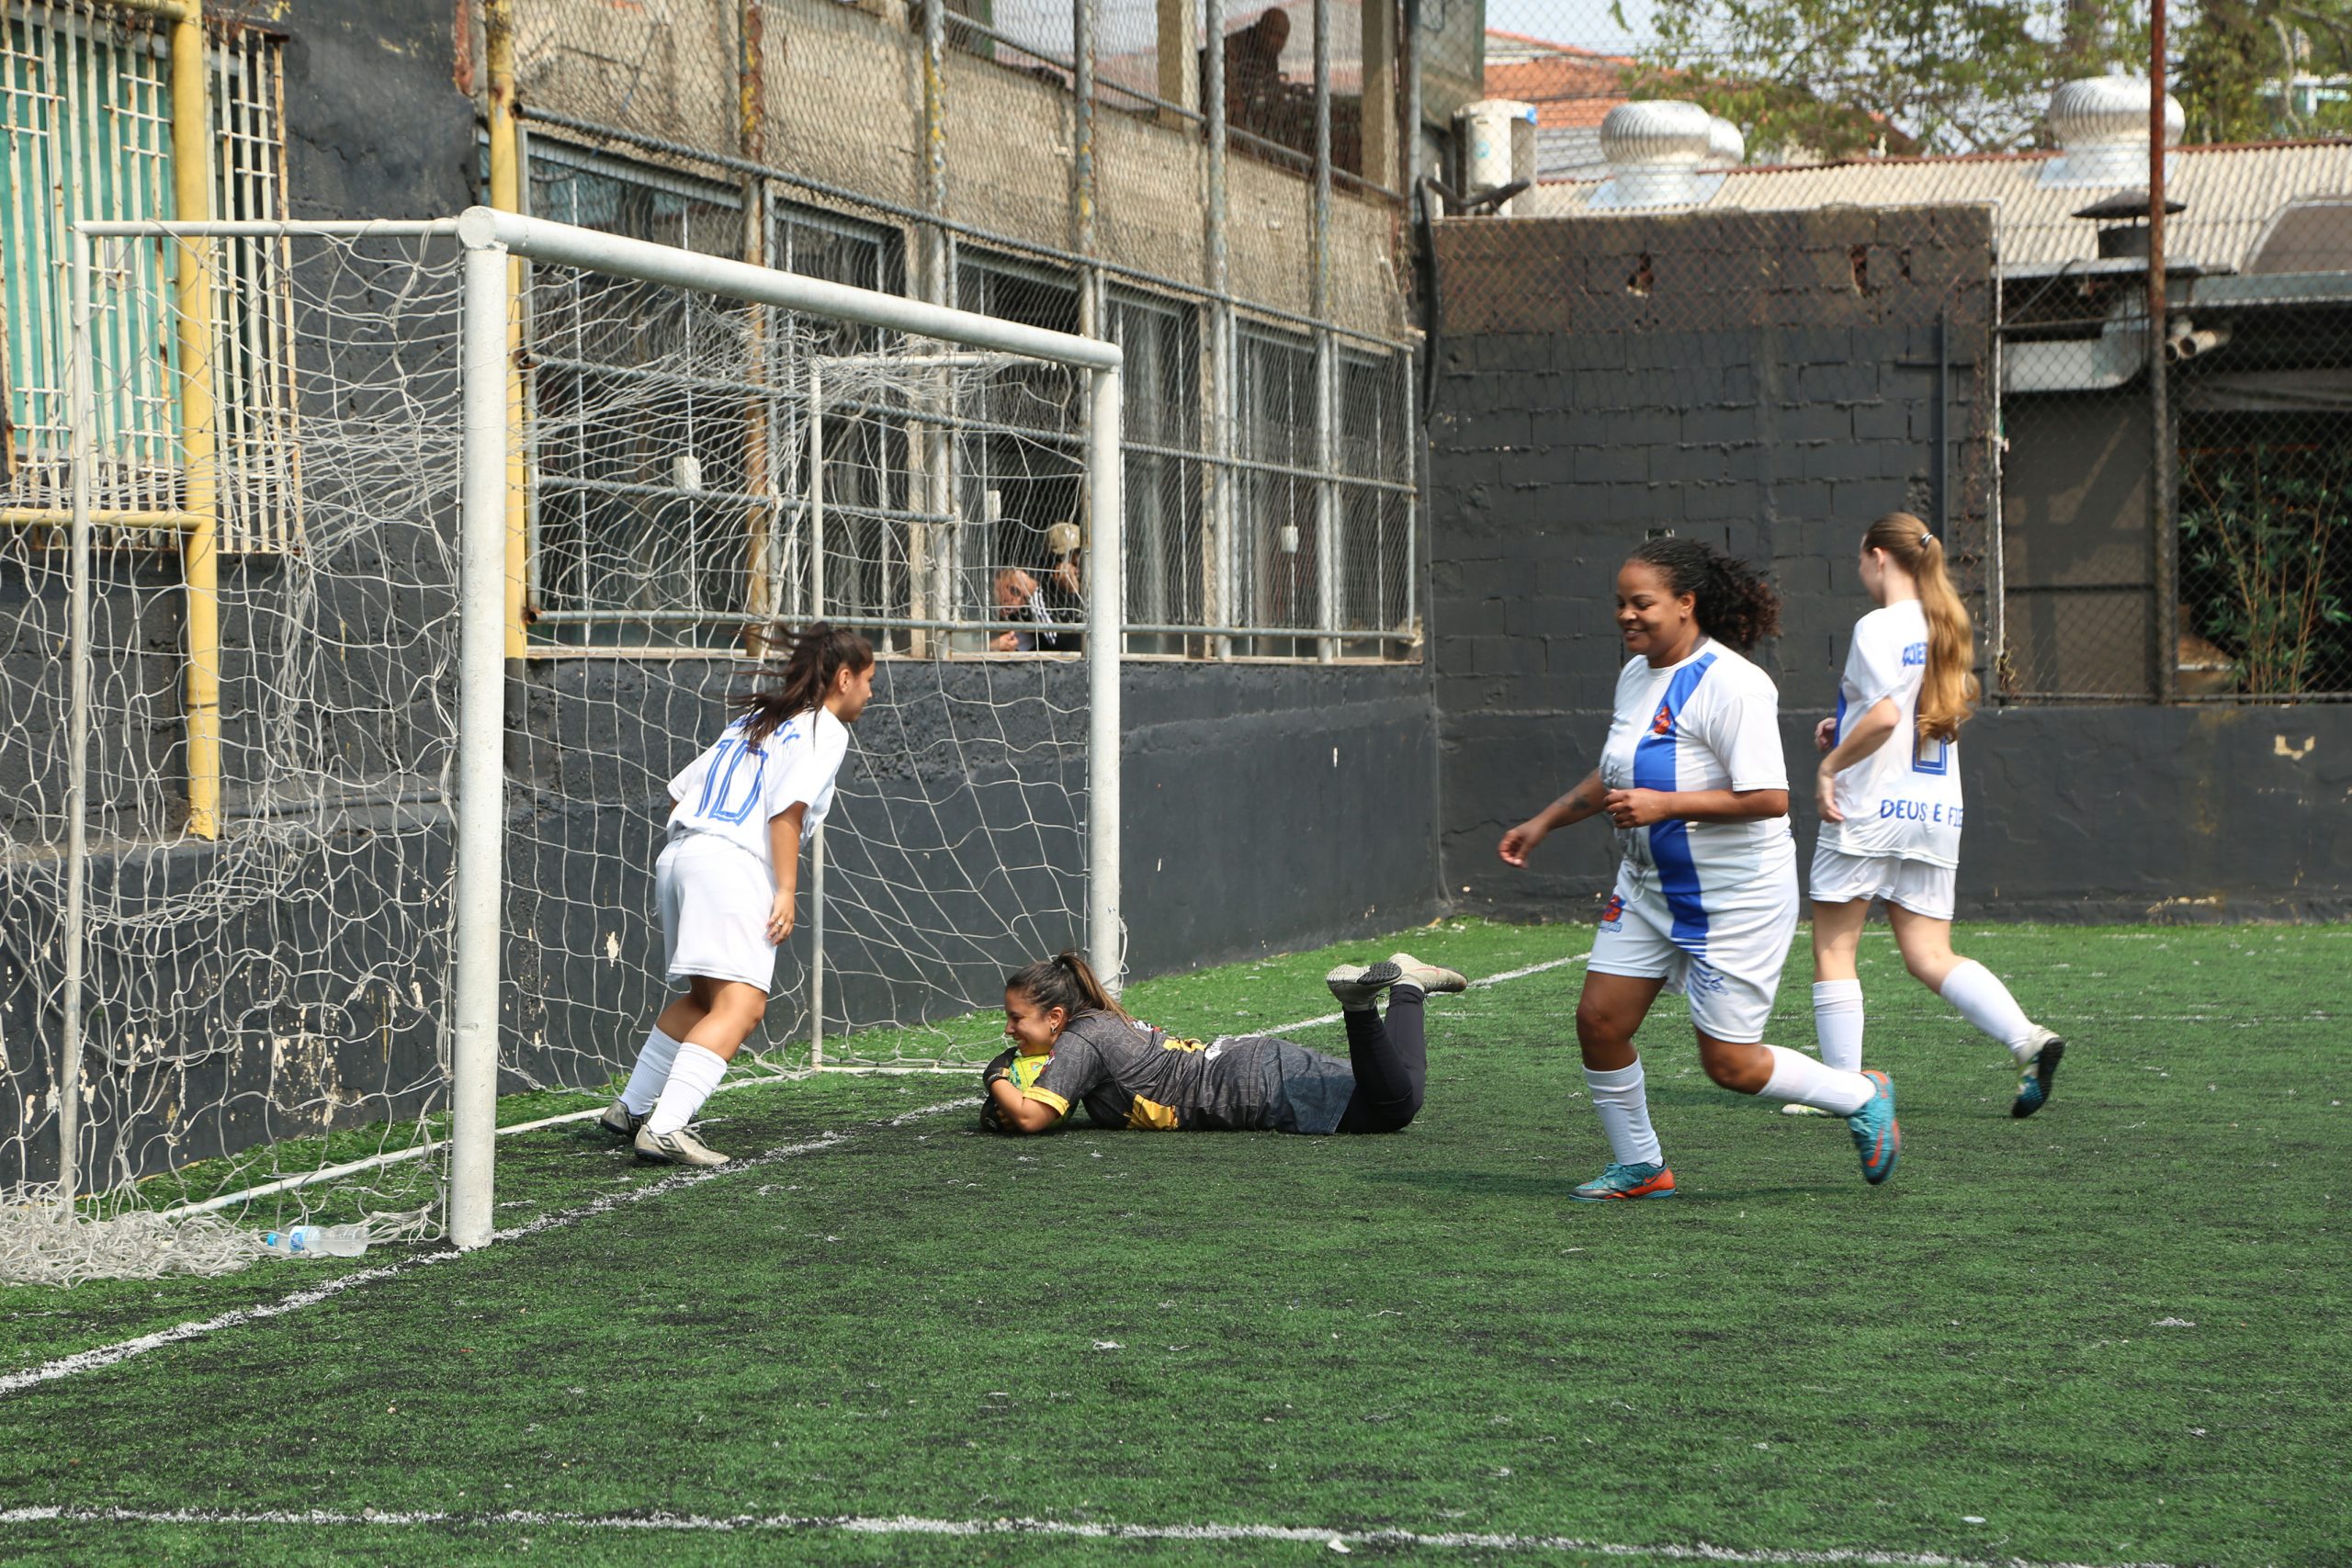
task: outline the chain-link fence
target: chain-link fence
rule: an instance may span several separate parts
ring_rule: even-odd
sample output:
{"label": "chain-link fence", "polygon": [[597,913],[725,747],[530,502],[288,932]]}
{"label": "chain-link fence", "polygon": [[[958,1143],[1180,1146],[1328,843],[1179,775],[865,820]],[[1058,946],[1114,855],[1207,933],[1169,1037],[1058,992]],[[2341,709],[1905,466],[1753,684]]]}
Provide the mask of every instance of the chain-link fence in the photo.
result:
{"label": "chain-link fence", "polygon": [[[492,25],[511,17],[526,205],[537,215],[737,256],[1066,332],[1114,338],[1127,351],[1125,561],[1130,652],[1203,656],[1418,657],[1415,341],[1407,291],[1403,68],[1395,8],[1339,0],[1263,8],[1035,0],[947,6],[818,0],[665,0],[623,9],[582,0],[516,0],[487,8]],[[1066,458],[1082,438],[1080,413],[998,388],[980,415],[997,437],[947,445],[907,421],[877,416],[823,457],[828,471],[762,471],[718,453],[702,469],[735,473],[787,515],[812,484],[838,496],[875,491],[865,533],[829,540],[869,617],[988,619],[1004,596],[1076,597],[1086,525]],[[552,473],[533,502],[543,526],[531,605],[542,639],[614,639],[615,612],[566,563],[557,494],[571,479]],[[663,622],[682,642],[723,643],[740,635],[755,585],[722,578],[668,583]],[[944,529],[959,567],[946,593],[924,600],[908,556],[922,531]],[[540,342],[558,311],[533,327],[534,401],[564,397],[572,356]],[[675,497],[635,509],[658,531],[694,510]]]}
{"label": "chain-link fence", "polygon": [[[2201,9],[2177,14],[2167,47],[2163,240],[2153,231],[2149,83],[2100,70],[2148,68],[2150,17],[2144,7],[2024,7],[2007,34],[1960,6],[1787,7],[1702,0],[1604,6],[1583,0],[1498,0],[1486,8],[1476,103],[1457,123],[1440,234],[1439,382],[1484,352],[1480,310],[1550,323],[1563,405],[1551,440],[1540,407],[1515,462],[1574,513],[1613,524],[1713,527],[1772,552],[1797,600],[1842,562],[1878,503],[1905,504],[1939,529],[1971,591],[1987,696],[2006,702],[2299,700],[2352,695],[2352,622],[2337,509],[2347,478],[2336,428],[2352,372],[2352,143],[2335,138],[2352,73],[2324,39],[2268,62],[2267,40],[2219,73],[2233,44]],[[1951,215],[1990,214],[1983,291],[1911,342],[1861,342],[1815,360],[1806,333],[1849,333],[1848,316],[1911,288],[1881,273],[1945,245]],[[1771,396],[1804,438],[1760,448],[1751,466],[1771,479],[1745,525],[1692,486],[1724,459],[1720,441],[1684,436],[1668,466],[1644,475],[1622,442],[1654,440],[1641,419],[1681,400],[1689,423],[1746,441]],[[1793,378],[1769,396],[1722,381],[1721,344],[1753,344],[1751,263],[1782,269],[1783,287],[1762,290]],[[1940,334],[1957,344],[1928,425],[1896,430],[1887,402],[1915,385]],[[1679,363],[1602,365],[1591,333],[1712,345]],[[1813,224],[1793,252],[1768,226],[1741,260],[1717,251],[1734,217]],[[1545,453],[1564,446],[1629,489],[1600,499]],[[1844,533],[1791,549],[1787,526],[1827,504]],[[1905,28],[1951,43],[1969,72],[1938,65],[1939,51],[1875,49]],[[1515,222],[1470,239],[1496,213],[1568,225],[1565,239]],[[1640,246],[1585,231],[1624,225],[1648,214]],[[1829,238],[1851,231],[1851,277],[1815,287],[1845,267]],[[1829,498],[1803,489],[1815,472],[1846,479]],[[1871,226],[1911,229],[1905,243],[1882,248]],[[1454,504],[1436,488],[1440,533]],[[2151,252],[2163,259],[2152,308]]]}

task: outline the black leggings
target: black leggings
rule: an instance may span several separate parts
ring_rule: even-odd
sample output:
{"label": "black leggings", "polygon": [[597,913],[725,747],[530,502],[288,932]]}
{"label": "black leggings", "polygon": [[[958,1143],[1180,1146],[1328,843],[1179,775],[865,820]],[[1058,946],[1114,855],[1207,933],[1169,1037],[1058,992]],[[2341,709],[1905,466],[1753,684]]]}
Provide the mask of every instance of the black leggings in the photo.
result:
{"label": "black leggings", "polygon": [[1385,1021],[1375,1010],[1350,1010],[1343,1013],[1356,1087],[1336,1130],[1343,1134],[1381,1134],[1400,1131],[1411,1122],[1423,1102],[1426,1077],[1423,992],[1417,987],[1399,985],[1391,987]]}

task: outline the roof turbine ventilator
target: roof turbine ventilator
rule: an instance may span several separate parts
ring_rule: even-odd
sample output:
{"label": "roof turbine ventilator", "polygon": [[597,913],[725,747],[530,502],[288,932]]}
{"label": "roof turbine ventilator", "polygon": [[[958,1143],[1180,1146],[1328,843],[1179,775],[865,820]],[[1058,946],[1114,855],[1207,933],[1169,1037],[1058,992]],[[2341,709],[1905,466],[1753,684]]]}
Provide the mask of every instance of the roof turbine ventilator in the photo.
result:
{"label": "roof turbine ventilator", "polygon": [[[2053,94],[2044,118],[2059,144],[2060,155],[2044,164],[2039,182],[2045,187],[2110,188],[2148,183],[2150,85],[2147,79],[2111,75],[2075,80],[2062,85]],[[2177,145],[2185,132],[2186,114],[2177,99],[2167,95],[2165,101],[2165,145]]]}
{"label": "roof turbine ventilator", "polygon": [[1589,199],[1589,209],[1637,210],[1694,206],[1706,202],[1722,186],[1724,170],[1745,159],[1745,139],[1736,126],[1692,103],[1670,100],[1644,100],[1617,105],[1603,118],[1600,133],[1600,148],[1611,173]]}

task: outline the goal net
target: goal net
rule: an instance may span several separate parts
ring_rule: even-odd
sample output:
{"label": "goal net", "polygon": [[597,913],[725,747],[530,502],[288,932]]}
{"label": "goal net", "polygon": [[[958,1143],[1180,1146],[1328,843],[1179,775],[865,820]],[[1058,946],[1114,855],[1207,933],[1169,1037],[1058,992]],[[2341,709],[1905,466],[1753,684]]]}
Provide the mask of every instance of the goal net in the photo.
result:
{"label": "goal net", "polygon": [[376,1235],[489,1240],[492,1122],[594,1108],[668,994],[652,882],[673,775],[719,733],[731,698],[775,676],[783,632],[822,617],[860,628],[884,657],[826,829],[801,868],[800,930],[780,952],[771,1010],[739,1071],[939,1065],[989,1055],[1005,971],[1069,945],[1117,970],[1115,776],[1115,647],[1118,556],[1114,349],[596,232],[482,212],[429,225],[84,226],[80,311],[62,300],[54,382],[29,393],[5,496],[1,776],[0,1071],[24,1111],[0,1136],[0,1280],[51,1280],[239,1267],[266,1227],[367,1218]]}

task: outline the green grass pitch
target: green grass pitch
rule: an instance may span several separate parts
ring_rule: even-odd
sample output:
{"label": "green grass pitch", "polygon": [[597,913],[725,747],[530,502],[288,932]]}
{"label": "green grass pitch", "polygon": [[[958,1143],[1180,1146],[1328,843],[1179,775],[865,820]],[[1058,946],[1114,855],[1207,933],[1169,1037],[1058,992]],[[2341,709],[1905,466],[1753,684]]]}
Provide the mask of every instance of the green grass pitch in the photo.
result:
{"label": "green grass pitch", "polygon": [[[1730,1562],[2338,1564],[2350,1561],[2352,1076],[2343,1030],[2352,928],[1962,928],[1956,937],[2073,1043],[2051,1109],[2013,1122],[2007,1059],[1905,977],[1882,926],[1864,940],[1871,1060],[1894,1073],[1906,1143],[1896,1178],[1867,1189],[1840,1122],[1782,1118],[1706,1082],[1673,997],[1644,1033],[1655,1116],[1684,1192],[1675,1202],[1577,1207],[1564,1195],[1606,1159],[1572,1044],[1577,963],[1431,1004],[1429,1106],[1394,1138],[1151,1135],[1089,1127],[1019,1143],[976,1134],[974,1086],[944,1078],[836,1077],[730,1093],[712,1102],[707,1137],[738,1155],[795,1149],[700,1181],[642,1167],[580,1123],[502,1141],[499,1224],[550,1224],[479,1253],[259,1266],[230,1279],[0,1292],[0,1378],[352,1277],[326,1298],[65,1375],[0,1382],[0,1560],[105,1563],[476,1561],[1305,1563],[1336,1559],[1619,1563]],[[1138,985],[1135,1010],[1183,1033],[1238,1032],[1331,1011],[1322,970],[1396,944],[1370,942]],[[1454,923],[1395,939],[1476,976],[1579,954],[1590,929]],[[1774,1039],[1811,1044],[1803,945],[1785,980]],[[1343,1051],[1333,1024],[1297,1037]]]}

